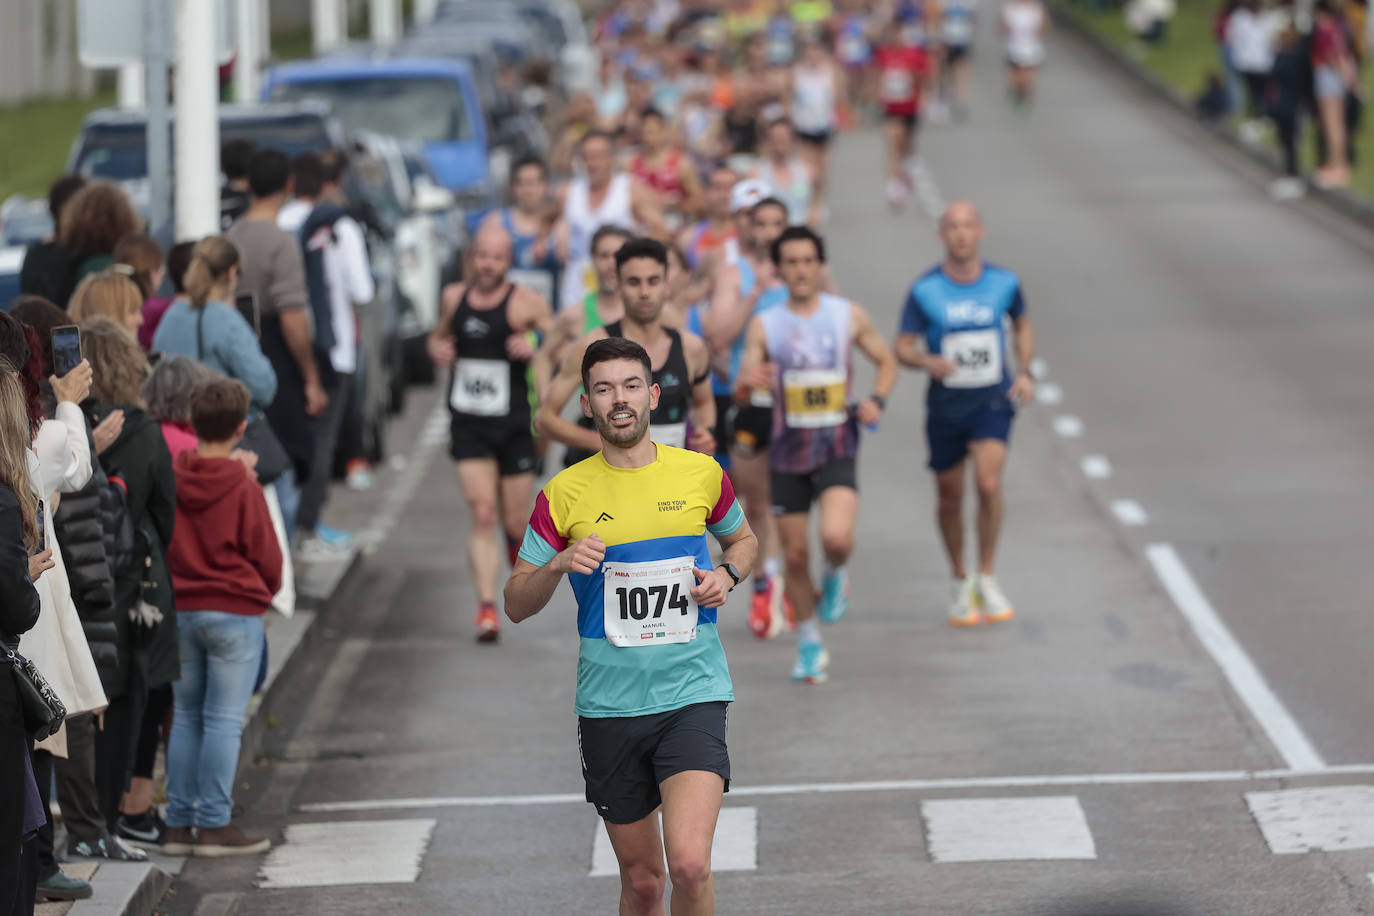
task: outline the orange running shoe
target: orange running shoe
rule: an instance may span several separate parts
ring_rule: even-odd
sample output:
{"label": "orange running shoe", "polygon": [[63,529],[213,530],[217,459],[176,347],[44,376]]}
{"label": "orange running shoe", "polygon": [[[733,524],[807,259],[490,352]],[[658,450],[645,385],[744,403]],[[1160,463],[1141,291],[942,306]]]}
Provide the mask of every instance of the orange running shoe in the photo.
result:
{"label": "orange running shoe", "polygon": [[769,639],[779,634],[784,625],[779,605],[782,591],[781,585],[776,578],[765,577],[765,587],[761,590],[756,590],[753,594],[748,622],[751,631],[758,639]]}
{"label": "orange running shoe", "polygon": [[477,641],[486,643],[498,641],[500,634],[500,619],[494,604],[483,604],[479,610],[475,621]]}
{"label": "orange running shoe", "polygon": [[977,603],[976,577],[969,576],[954,581],[952,589],[952,598],[947,620],[951,626],[962,627],[976,627],[982,619]]}

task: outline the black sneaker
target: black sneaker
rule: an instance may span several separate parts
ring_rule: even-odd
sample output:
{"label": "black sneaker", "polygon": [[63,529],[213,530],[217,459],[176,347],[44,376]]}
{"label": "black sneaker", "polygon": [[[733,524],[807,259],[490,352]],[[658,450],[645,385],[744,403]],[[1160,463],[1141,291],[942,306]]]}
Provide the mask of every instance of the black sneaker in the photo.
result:
{"label": "black sneaker", "polygon": [[121,839],[143,847],[157,848],[166,830],[165,822],[152,808],[140,815],[120,815],[117,826],[117,836]]}

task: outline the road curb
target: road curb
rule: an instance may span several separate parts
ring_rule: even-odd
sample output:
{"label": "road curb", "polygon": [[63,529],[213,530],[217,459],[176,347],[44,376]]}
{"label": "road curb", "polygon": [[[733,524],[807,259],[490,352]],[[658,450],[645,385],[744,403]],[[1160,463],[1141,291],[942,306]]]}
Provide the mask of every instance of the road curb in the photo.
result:
{"label": "road curb", "polygon": [[[1182,114],[1203,133],[1208,134],[1277,176],[1282,175],[1282,167],[1278,152],[1248,144],[1229,126],[1205,124],[1197,118],[1189,100],[1142,65],[1133,60],[1070,13],[1059,3],[1050,4],[1050,13],[1055,24],[1136,81],[1158,99]],[[1323,203],[1347,218],[1374,230],[1374,202],[1345,190],[1321,188],[1313,182],[1310,175],[1301,175],[1308,197]]]}

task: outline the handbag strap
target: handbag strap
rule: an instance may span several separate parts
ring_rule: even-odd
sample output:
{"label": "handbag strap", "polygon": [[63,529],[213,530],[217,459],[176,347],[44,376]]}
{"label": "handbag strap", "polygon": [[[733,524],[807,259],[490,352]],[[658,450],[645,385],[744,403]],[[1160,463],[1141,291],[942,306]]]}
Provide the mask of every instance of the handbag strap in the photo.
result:
{"label": "handbag strap", "polygon": [[196,308],[197,314],[196,332],[197,346],[197,360],[203,362],[203,323],[204,313],[207,303],[203,303]]}

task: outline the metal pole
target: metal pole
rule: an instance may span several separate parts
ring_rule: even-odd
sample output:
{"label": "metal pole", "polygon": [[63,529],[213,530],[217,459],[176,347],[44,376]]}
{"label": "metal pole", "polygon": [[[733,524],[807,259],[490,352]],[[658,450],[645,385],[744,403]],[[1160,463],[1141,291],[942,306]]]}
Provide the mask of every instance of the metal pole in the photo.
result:
{"label": "metal pole", "polygon": [[261,12],[260,0],[237,0],[236,16],[237,42],[237,54],[235,68],[235,99],[239,102],[252,102],[257,100],[260,94],[260,68],[264,56],[260,42],[261,30],[258,18]]}
{"label": "metal pole", "polygon": [[380,44],[392,44],[400,37],[401,27],[401,13],[400,4],[395,0],[371,0],[370,10],[371,36],[374,41]]}
{"label": "metal pole", "polygon": [[146,135],[149,188],[149,221],[152,232],[159,232],[171,219],[171,140],[169,118],[168,59],[170,6],[166,0],[143,0],[143,20],[145,39],[143,71],[146,79],[147,122]]}
{"label": "metal pole", "polygon": [[[141,62],[128,62],[117,69],[117,106],[122,109],[143,109],[147,103],[145,65]],[[147,12],[145,8],[145,36]],[[145,57],[147,49],[145,46]]]}
{"label": "metal pole", "polygon": [[341,0],[311,0],[311,16],[313,43],[313,49],[317,54],[328,50],[340,44],[346,36],[346,29],[343,25],[342,6]]}
{"label": "metal pole", "polygon": [[219,231],[219,178],[218,76],[214,5],[203,0],[177,0],[175,131],[176,239],[181,240],[197,239]]}

